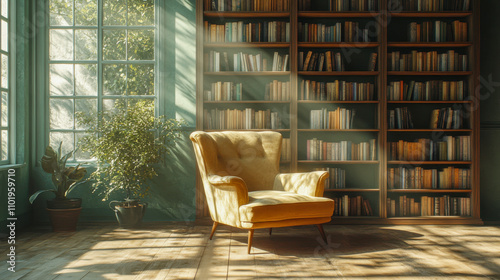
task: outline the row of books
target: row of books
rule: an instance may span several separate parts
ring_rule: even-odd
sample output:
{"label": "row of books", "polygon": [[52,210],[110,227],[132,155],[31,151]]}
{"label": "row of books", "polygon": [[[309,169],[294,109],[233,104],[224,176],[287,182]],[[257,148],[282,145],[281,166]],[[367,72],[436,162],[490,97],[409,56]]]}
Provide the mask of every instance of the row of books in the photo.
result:
{"label": "row of books", "polygon": [[412,129],[413,127],[413,123],[412,121],[411,114],[407,107],[403,107],[401,108],[396,108],[393,110],[389,110],[389,129]]}
{"label": "row of books", "polygon": [[283,138],[282,141],[281,155],[280,158],[281,162],[290,162],[291,160],[291,149],[290,138]]}
{"label": "row of books", "polygon": [[396,199],[387,198],[387,208],[388,216],[394,217],[399,216],[403,217],[410,216],[471,216],[471,199],[468,197],[452,197],[448,195],[445,195],[441,197],[436,197],[422,196],[419,203],[416,198],[404,196],[400,196]]}
{"label": "row of books", "polygon": [[333,216],[373,216],[374,214],[371,206],[369,201],[361,196],[356,196],[350,197],[347,195],[343,195],[345,196],[332,198],[335,203],[335,207],[334,211]]}
{"label": "row of books", "polygon": [[460,22],[458,19],[450,23],[441,21],[431,21],[420,23],[415,22],[411,22],[408,27],[408,38],[410,42],[464,42],[468,41],[468,26],[467,22]]}
{"label": "row of books", "polygon": [[388,86],[388,100],[393,101],[401,101],[405,100],[410,101],[464,101],[466,89],[464,81],[452,81],[434,80],[422,82],[415,81],[413,80],[408,83],[402,81],[392,81]]}
{"label": "row of books", "polygon": [[289,101],[290,99],[291,92],[290,87],[290,81],[284,82],[276,80],[273,80],[273,81],[267,84],[265,88],[265,93],[264,100],[269,101]]}
{"label": "row of books", "polygon": [[376,140],[372,139],[368,142],[354,143],[351,141],[328,142],[315,138],[307,140],[307,160],[315,160],[338,161],[360,160],[361,161],[370,161],[376,160]]}
{"label": "row of books", "polygon": [[341,108],[339,107],[333,111],[329,111],[328,109],[324,108],[317,110],[310,110],[310,129],[353,129],[353,121],[355,114],[355,110],[351,109]]}
{"label": "row of books", "polygon": [[448,108],[434,109],[431,116],[430,127],[432,129],[459,129],[463,128],[462,109],[453,109],[449,106]]}
{"label": "row of books", "polygon": [[268,68],[268,60],[260,53],[250,54],[239,52],[229,56],[227,52],[211,51],[209,53],[205,53],[205,71],[212,72],[230,71],[241,72],[273,71],[287,71],[289,56],[288,54],[281,55],[277,52],[274,52],[272,66]]}
{"label": "row of books", "polygon": [[359,28],[360,22],[354,22],[346,21],[343,23],[337,22],[335,25],[331,26],[324,24],[308,23],[298,22],[298,40],[301,42],[371,42],[369,37],[370,33],[368,28]]}
{"label": "row of books", "polygon": [[[378,0],[328,0],[328,5],[326,8],[330,11],[336,12],[353,11],[374,11],[378,10]],[[310,11],[312,8],[311,4],[315,2],[320,2],[316,0],[299,0],[298,7],[300,11]]]}
{"label": "row of books", "polygon": [[276,129],[280,129],[282,126],[280,117],[278,112],[271,111],[270,109],[264,110],[256,110],[251,108],[247,108],[242,110],[234,109],[204,109],[204,125],[205,129]]}
{"label": "row of books", "polygon": [[325,184],[325,189],[342,189],[346,188],[345,179],[345,170],[340,168],[337,168],[326,167],[322,168],[316,168],[313,170],[320,171],[327,171],[329,172],[329,176],[326,181]]}
{"label": "row of books", "polygon": [[388,187],[391,189],[469,189],[471,185],[471,173],[470,169],[464,169],[452,167],[451,166],[441,170],[433,169],[425,169],[421,167],[409,168],[403,167],[389,168],[388,173]]}
{"label": "row of books", "polygon": [[205,11],[276,11],[289,11],[290,4],[290,0],[203,0],[204,2]]}
{"label": "row of books", "polygon": [[375,99],[375,87],[373,83],[365,82],[350,82],[337,80],[330,82],[323,82],[307,80],[302,80],[300,86],[300,100],[338,101],[367,101]]}
{"label": "row of books", "polygon": [[211,83],[211,90],[204,90],[204,99],[207,101],[238,101],[242,100],[243,84],[234,82],[225,82],[219,81],[217,82]]}
{"label": "row of books", "polygon": [[471,159],[470,148],[471,140],[470,136],[444,136],[442,140],[419,139],[415,142],[411,142],[400,140],[397,142],[389,142],[389,154],[391,160],[410,161],[470,161]]}
{"label": "row of books", "polygon": [[390,0],[389,3],[389,10],[396,11],[412,11],[427,12],[450,11],[469,11],[470,0]]}
{"label": "row of books", "polygon": [[303,51],[300,51],[298,55],[298,67],[299,71],[345,71],[345,67],[344,60],[341,53],[339,52],[336,53],[331,51],[321,52],[321,53],[310,51],[308,51],[306,55]]}
{"label": "row of books", "polygon": [[400,51],[396,51],[388,53],[388,63],[389,71],[467,71],[468,67],[468,55],[456,53],[454,50],[450,50],[446,53],[438,53],[437,51],[421,52],[414,50],[411,53],[405,54],[400,53]]}
{"label": "row of books", "polygon": [[244,23],[243,21],[233,22],[227,22],[223,24],[215,24],[205,21],[204,26],[205,42],[290,42],[290,22],[272,21],[267,21],[255,23]]}

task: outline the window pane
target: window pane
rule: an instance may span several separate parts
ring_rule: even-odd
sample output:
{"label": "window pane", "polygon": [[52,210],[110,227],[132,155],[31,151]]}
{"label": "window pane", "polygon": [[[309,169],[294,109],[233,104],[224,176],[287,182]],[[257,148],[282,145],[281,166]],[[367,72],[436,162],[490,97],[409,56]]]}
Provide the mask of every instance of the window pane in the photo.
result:
{"label": "window pane", "polygon": [[73,101],[72,99],[50,99],[50,129],[67,129],[69,130],[74,128],[73,121],[74,112]]}
{"label": "window pane", "polygon": [[[80,150],[77,150],[75,154],[75,158],[78,160],[91,160],[91,158],[89,152],[83,152],[79,149]],[[77,147],[78,147],[80,139],[88,135],[89,134],[83,133],[75,133],[75,140]]]}
{"label": "window pane", "polygon": [[75,84],[76,82],[75,93],[76,95],[97,96],[97,64],[75,64]]}
{"label": "window pane", "polygon": [[0,110],[1,114],[1,126],[6,127],[8,127],[8,92],[2,92],[1,95],[1,106]]}
{"label": "window pane", "polygon": [[116,65],[103,65],[103,87],[104,95],[124,95],[126,92],[126,69],[127,65],[123,64]]}
{"label": "window pane", "polygon": [[126,60],[126,31],[122,30],[104,30],[103,33],[103,60]]}
{"label": "window pane", "polygon": [[73,60],[73,30],[61,29],[50,29],[50,60]]}
{"label": "window pane", "polygon": [[73,0],[50,0],[50,25],[55,25],[66,26],[73,25],[73,16],[72,12],[73,8]]}
{"label": "window pane", "polygon": [[1,87],[5,88],[9,88],[9,70],[8,72],[9,61],[8,63],[9,57],[6,55],[1,54]]}
{"label": "window pane", "polygon": [[3,130],[2,129],[0,138],[1,144],[1,160],[3,161],[8,160],[9,148],[9,137],[8,132],[7,130]]}
{"label": "window pane", "polygon": [[[92,99],[88,98],[90,99],[75,99],[75,109],[76,113],[80,112],[90,114],[96,114],[97,110],[97,99],[93,98]],[[75,123],[75,128],[78,129],[86,129],[89,127],[84,127],[80,125],[77,123]]]}
{"label": "window pane", "polygon": [[75,0],[75,25],[80,26],[97,26],[97,14],[98,16],[97,7],[97,0]]}
{"label": "window pane", "polygon": [[49,145],[53,147],[56,150],[59,146],[62,141],[62,154],[64,155],[74,149],[74,133],[70,132],[52,132],[49,134],[50,140],[50,141]]}
{"label": "window pane", "polygon": [[128,60],[154,60],[154,30],[128,30]]}
{"label": "window pane", "polygon": [[127,1],[123,0],[103,0],[103,25],[126,25],[126,9]]}
{"label": "window pane", "polygon": [[89,29],[82,29],[78,30],[75,30],[75,60],[97,60],[97,30]]}
{"label": "window pane", "polygon": [[50,67],[49,79],[50,85],[50,95],[64,95],[68,96],[73,95],[74,86],[73,85],[73,64],[51,64]]}
{"label": "window pane", "polygon": [[8,10],[9,8],[9,0],[1,0],[1,15],[4,17],[8,18],[9,16]]}
{"label": "window pane", "polygon": [[128,24],[129,26],[140,25],[154,25],[154,21],[155,17],[154,12],[154,0],[128,0],[128,18],[129,16]]}
{"label": "window pane", "polygon": [[140,65],[134,64],[129,66],[129,68],[127,80],[127,84],[128,88],[127,89],[128,95],[154,95],[154,65]]}
{"label": "window pane", "polygon": [[3,20],[1,22],[1,50],[8,52],[8,43],[9,45],[8,36],[9,32],[8,27],[8,22]]}

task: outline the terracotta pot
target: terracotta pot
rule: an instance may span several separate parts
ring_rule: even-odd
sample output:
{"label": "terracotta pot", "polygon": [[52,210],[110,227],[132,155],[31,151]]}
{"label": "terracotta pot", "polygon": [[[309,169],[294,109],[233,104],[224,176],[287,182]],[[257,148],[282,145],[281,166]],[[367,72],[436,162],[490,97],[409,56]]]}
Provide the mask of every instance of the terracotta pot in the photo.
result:
{"label": "terracotta pot", "polygon": [[54,232],[71,232],[76,231],[77,224],[80,213],[82,208],[64,209],[53,209],[47,208],[50,218],[52,226]]}

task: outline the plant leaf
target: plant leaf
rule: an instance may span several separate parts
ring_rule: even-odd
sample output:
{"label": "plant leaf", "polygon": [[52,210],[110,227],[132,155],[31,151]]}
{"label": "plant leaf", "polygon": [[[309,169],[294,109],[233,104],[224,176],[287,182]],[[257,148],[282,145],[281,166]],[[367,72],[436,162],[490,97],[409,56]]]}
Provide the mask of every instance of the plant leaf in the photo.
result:
{"label": "plant leaf", "polygon": [[34,194],[30,196],[29,201],[32,205],[34,201],[41,193],[48,192],[52,192],[56,193],[56,191],[51,189],[47,189],[49,190],[40,190],[34,193]]}

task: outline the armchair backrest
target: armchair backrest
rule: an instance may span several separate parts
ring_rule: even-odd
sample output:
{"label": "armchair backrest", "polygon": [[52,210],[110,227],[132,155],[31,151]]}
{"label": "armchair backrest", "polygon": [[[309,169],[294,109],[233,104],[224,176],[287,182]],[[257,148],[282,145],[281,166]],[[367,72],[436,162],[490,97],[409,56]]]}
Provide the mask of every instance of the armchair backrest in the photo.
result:
{"label": "armchair backrest", "polygon": [[236,132],[232,131],[218,132],[197,132],[192,133],[190,137],[193,142],[195,152],[201,176],[207,193],[208,176],[214,175],[225,176],[237,176],[243,179],[249,191],[264,190],[272,190],[275,177],[279,172],[279,165],[282,140],[282,135],[277,132]]}

